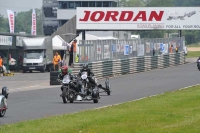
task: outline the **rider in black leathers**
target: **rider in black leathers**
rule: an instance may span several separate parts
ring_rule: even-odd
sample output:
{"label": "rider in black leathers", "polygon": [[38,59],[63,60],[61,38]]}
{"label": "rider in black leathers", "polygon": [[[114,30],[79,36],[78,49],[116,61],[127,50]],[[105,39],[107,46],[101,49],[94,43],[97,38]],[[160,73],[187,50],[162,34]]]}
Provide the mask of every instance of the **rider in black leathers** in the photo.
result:
{"label": "rider in black leathers", "polygon": [[85,63],[80,71],[79,70],[78,76],[81,77],[81,73],[85,71],[87,72],[89,77],[88,78],[88,79],[91,84],[96,86],[97,85],[96,81],[95,83],[94,74],[88,66],[88,65],[89,64]]}
{"label": "rider in black leathers", "polygon": [[[67,66],[63,66],[61,69],[61,72],[58,76],[58,81],[63,80],[64,76],[67,74],[69,74],[70,78],[71,81],[75,81],[74,82],[70,84],[70,87],[74,89],[75,89],[76,92],[81,92],[81,81],[76,82],[75,80],[76,78],[73,74],[69,73],[68,72],[68,67]],[[61,91],[63,91],[63,87],[61,87]]]}
{"label": "rider in black leathers", "polygon": [[198,66],[199,64],[198,60],[199,62],[200,58],[200,56],[197,60],[197,65],[198,69],[200,66]]}

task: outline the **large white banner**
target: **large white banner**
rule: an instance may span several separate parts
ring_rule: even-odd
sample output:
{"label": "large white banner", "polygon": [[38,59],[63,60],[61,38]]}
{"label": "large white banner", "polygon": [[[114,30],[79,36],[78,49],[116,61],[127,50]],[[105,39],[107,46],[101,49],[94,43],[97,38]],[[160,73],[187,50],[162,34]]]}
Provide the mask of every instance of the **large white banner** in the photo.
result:
{"label": "large white banner", "polygon": [[144,56],[144,44],[141,44],[137,45],[137,55],[140,56]]}
{"label": "large white banner", "polygon": [[31,35],[36,35],[36,31],[37,33],[36,28],[37,30],[36,21],[36,13],[34,9],[33,8],[32,15],[32,24],[31,31]]}
{"label": "large white banner", "polygon": [[101,54],[101,45],[97,45],[97,54]]}
{"label": "large white banner", "polygon": [[9,23],[10,33],[14,33],[15,23],[15,18],[14,11],[10,10],[7,10],[8,19]]}
{"label": "large white banner", "polygon": [[24,38],[28,38],[27,37],[23,37],[17,36],[16,39],[16,46],[23,47],[22,41]]}
{"label": "large white banner", "polygon": [[164,48],[163,54],[168,54],[168,52],[169,46],[167,42],[165,45],[165,50]]}
{"label": "large white banner", "polygon": [[137,50],[137,46],[136,41],[133,41],[133,46],[132,51],[136,51]]}
{"label": "large white banner", "polygon": [[110,58],[110,54],[109,45],[104,45],[104,59],[109,59]]}
{"label": "large white banner", "polygon": [[12,36],[0,36],[0,45],[12,46]]}
{"label": "large white banner", "polygon": [[116,52],[120,52],[120,44],[116,44]]}
{"label": "large white banner", "polygon": [[77,17],[76,22],[77,20],[76,27],[78,29],[95,30],[95,29],[102,30],[132,30],[130,29],[139,30],[149,30],[156,29],[169,30],[167,29],[176,30],[182,30],[180,29],[189,30],[199,30],[200,28],[200,7],[145,7],[128,7],[130,8],[124,7],[120,8],[116,7],[107,7],[102,8],[92,7],[77,7],[76,13]]}
{"label": "large white banner", "polygon": [[150,43],[148,41],[146,44],[146,53],[150,53]]}

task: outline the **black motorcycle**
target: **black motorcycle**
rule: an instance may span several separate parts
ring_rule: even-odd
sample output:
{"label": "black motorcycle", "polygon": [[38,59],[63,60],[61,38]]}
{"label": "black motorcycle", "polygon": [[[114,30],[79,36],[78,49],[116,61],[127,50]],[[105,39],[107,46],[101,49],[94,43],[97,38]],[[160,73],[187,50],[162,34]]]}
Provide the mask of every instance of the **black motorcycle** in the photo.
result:
{"label": "black motorcycle", "polygon": [[197,67],[200,72],[200,60],[198,60],[197,63]]}
{"label": "black motorcycle", "polygon": [[9,95],[7,87],[3,87],[2,90],[2,94],[0,96],[0,117],[3,117],[5,115],[8,105],[7,107],[7,103],[6,99],[8,98],[8,93]]}
{"label": "black motorcycle", "polygon": [[[87,71],[83,71],[81,74],[81,75],[80,79],[82,83],[82,87],[84,95],[88,100],[92,100],[95,102],[93,103],[98,103],[99,98],[100,100],[99,93],[99,89],[97,85],[96,86],[97,82],[97,79],[93,77],[89,76],[88,77],[88,73]],[[91,84],[88,78],[91,78],[95,83],[92,84],[92,82]]]}
{"label": "black motorcycle", "polygon": [[98,102],[97,91],[96,93],[95,88],[93,91],[91,95],[84,96],[86,95],[81,94],[77,87],[77,85],[79,81],[77,77],[74,77],[73,80],[71,80],[69,75],[65,75],[61,83],[62,83],[62,87],[63,89],[61,97],[62,97],[63,101],[63,103],[67,103],[67,101],[71,101],[69,102],[72,103],[75,101],[89,100],[93,100],[95,104],[96,103]]}

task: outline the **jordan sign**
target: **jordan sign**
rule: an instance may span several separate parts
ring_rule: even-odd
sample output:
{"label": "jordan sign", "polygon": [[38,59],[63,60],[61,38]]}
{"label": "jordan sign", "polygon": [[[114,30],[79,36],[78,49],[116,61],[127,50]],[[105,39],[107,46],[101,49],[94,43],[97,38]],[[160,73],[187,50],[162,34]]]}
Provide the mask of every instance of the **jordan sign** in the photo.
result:
{"label": "jordan sign", "polygon": [[76,12],[77,17],[76,21],[77,21],[76,25],[77,29],[84,30],[151,30],[155,29],[164,30],[199,30],[200,28],[200,8],[198,7],[194,8],[190,7],[151,7],[135,8],[137,7],[129,8],[118,8],[114,7],[106,8],[93,8],[77,7],[77,14]]}

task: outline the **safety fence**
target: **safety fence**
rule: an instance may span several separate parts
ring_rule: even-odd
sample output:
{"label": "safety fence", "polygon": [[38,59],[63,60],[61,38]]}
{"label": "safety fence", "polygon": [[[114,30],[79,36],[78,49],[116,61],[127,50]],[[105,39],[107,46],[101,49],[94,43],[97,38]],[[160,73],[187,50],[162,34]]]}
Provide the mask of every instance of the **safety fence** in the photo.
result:
{"label": "safety fence", "polygon": [[78,55],[79,59],[79,61],[77,61],[74,57],[74,62],[80,62],[78,63],[88,62],[92,62],[110,60],[123,59],[127,59],[133,57],[138,57],[145,58],[142,56],[151,56],[164,55],[169,54],[176,53],[176,48],[177,46],[179,52],[182,51],[185,46],[185,37],[180,37],[176,38],[164,38],[144,39],[140,39],[122,40],[118,39],[112,40],[80,40],[78,45],[78,49],[76,55]]}
{"label": "safety fence", "polygon": [[[180,65],[185,63],[185,54],[182,50],[182,52],[176,53],[172,53],[163,55],[149,56],[138,57],[134,57],[123,59],[109,60],[105,61],[101,61],[89,63],[89,68],[91,68],[97,78],[109,77],[110,76],[121,75],[126,74],[137,73],[151,70],[158,69],[166,68],[168,67]],[[82,63],[76,63],[74,64],[73,73],[76,75],[81,68],[82,66]]]}
{"label": "safety fence", "polygon": [[[150,70],[159,69],[165,68],[173,66],[181,65],[185,63],[185,53],[183,50],[182,52],[167,54],[163,55],[149,56],[138,57],[134,57],[123,59],[110,60],[93,62],[89,63],[89,67],[94,73],[96,78],[97,77],[99,79],[106,77],[116,76],[117,75],[130,74],[148,71]],[[50,85],[57,85],[61,84],[56,81],[58,76],[58,75],[60,72],[55,71],[57,72],[52,71],[51,73],[50,71]],[[73,74],[77,75],[79,71],[82,67],[82,64],[84,63],[75,63],[74,66],[74,68],[72,68]]]}

